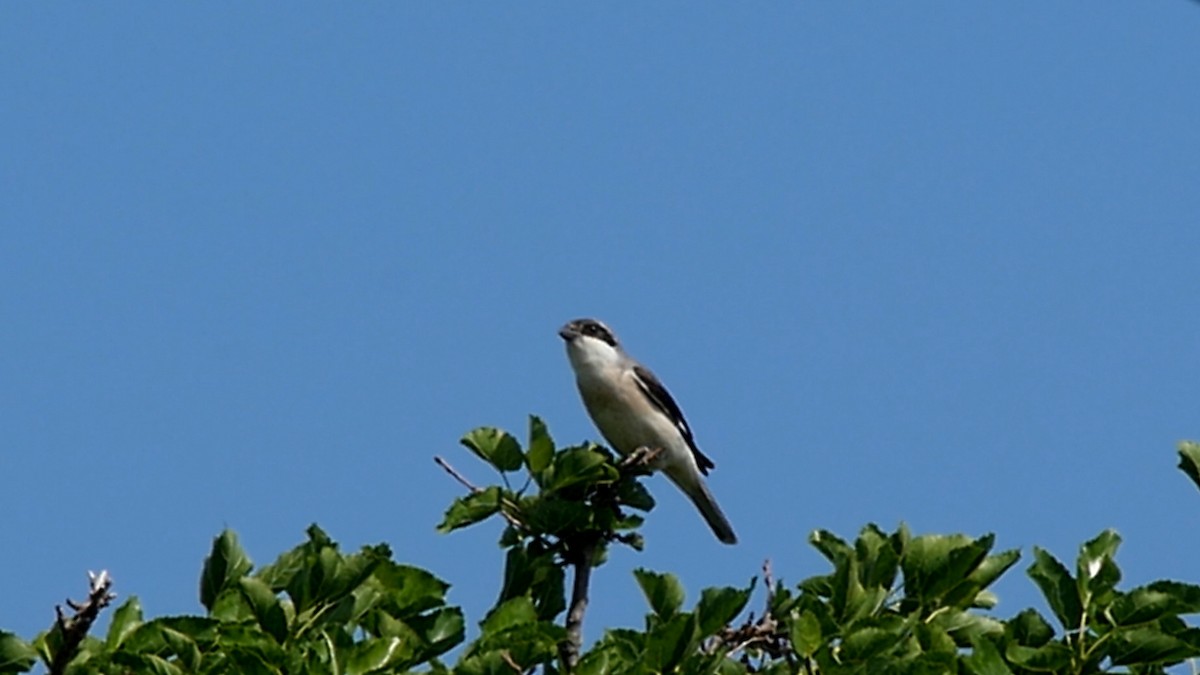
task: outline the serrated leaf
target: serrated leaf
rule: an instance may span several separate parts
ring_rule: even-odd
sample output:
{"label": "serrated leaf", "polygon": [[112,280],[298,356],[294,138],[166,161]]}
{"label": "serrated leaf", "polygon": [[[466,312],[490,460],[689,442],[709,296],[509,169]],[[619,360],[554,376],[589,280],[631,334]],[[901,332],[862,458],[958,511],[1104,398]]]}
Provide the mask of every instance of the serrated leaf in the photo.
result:
{"label": "serrated leaf", "polygon": [[400,660],[404,653],[402,641],[394,636],[383,638],[369,638],[354,644],[345,660],[345,675],[360,675],[387,667]]}
{"label": "serrated leaf", "polygon": [[1129,626],[1156,620],[1168,615],[1187,614],[1200,612],[1200,587],[1194,585],[1168,581],[1160,581],[1149,585],[1136,588],[1115,598],[1110,606],[1110,614],[1115,624],[1121,626]]}
{"label": "serrated leaf", "polygon": [[742,611],[750,598],[755,584],[753,580],[748,588],[740,589],[730,587],[712,588],[707,588],[703,590],[695,611],[698,621],[699,637],[704,638],[714,634],[727,625]]}
{"label": "serrated leaf", "polygon": [[38,657],[38,652],[33,646],[12,633],[0,631],[0,673],[19,673],[29,671],[36,662]]}
{"label": "serrated leaf", "polygon": [[1200,488],[1200,443],[1184,441],[1179,444],[1178,451],[1180,458],[1179,468]]}
{"label": "serrated leaf", "polygon": [[205,560],[200,581],[200,601],[206,609],[211,610],[216,599],[220,592],[231,585],[238,579],[248,574],[252,567],[252,563],[238,542],[236,535],[232,530],[227,529],[214,539],[210,554]]}
{"label": "serrated leaf", "polygon": [[1039,547],[1033,547],[1035,563],[1026,571],[1041,590],[1052,610],[1063,627],[1073,628],[1079,625],[1083,610],[1076,583],[1065,566],[1050,554]]}
{"label": "serrated leaf", "polygon": [[260,579],[252,577],[247,577],[239,580],[240,589],[250,606],[259,626],[281,644],[286,641],[288,634],[288,621],[279,599],[269,586]]}
{"label": "serrated leaf", "polygon": [[962,662],[971,675],[1012,675],[1012,672],[1005,663],[998,648],[989,639],[980,638],[972,641],[972,652],[963,658]]}
{"label": "serrated leaf", "polygon": [[525,458],[530,472],[536,477],[550,465],[555,451],[555,445],[544,422],[539,417],[531,415],[529,422],[529,438]]}
{"label": "serrated leaf", "polygon": [[823,637],[820,623],[815,614],[811,610],[806,610],[793,618],[789,633],[793,650],[802,657],[812,657],[822,645]]}
{"label": "serrated leaf", "polygon": [[653,672],[669,672],[681,662],[693,643],[695,631],[695,616],[684,614],[676,614],[660,623],[647,634],[643,658],[645,665]]}
{"label": "serrated leaf", "polygon": [[492,486],[464,497],[456,498],[445,514],[443,520],[437,527],[439,532],[446,533],[481,521],[500,511],[501,507],[501,489],[497,486]]}
{"label": "serrated leaf", "polygon": [[485,634],[498,632],[515,626],[537,622],[537,614],[530,598],[523,595],[504,602],[490,611],[481,625],[482,629]]}
{"label": "serrated leaf", "polygon": [[1010,663],[1029,670],[1040,672],[1056,672],[1067,668],[1071,663],[1072,651],[1060,642],[1051,642],[1036,648],[1013,644],[1009,644],[1005,650],[1005,656]]}
{"label": "serrated leaf", "polygon": [[669,619],[678,612],[684,601],[684,591],[682,585],[674,574],[666,573],[657,573],[641,567],[633,571],[637,581],[651,608],[656,615],[664,619]]}
{"label": "serrated leaf", "polygon": [[1156,664],[1161,663],[1171,664],[1189,658],[1200,656],[1200,651],[1195,644],[1195,640],[1191,643],[1176,636],[1166,634],[1156,628],[1145,627],[1115,631],[1110,640],[1108,653],[1114,665]]}
{"label": "serrated leaf", "polygon": [[616,480],[619,476],[616,469],[612,467],[606,455],[589,447],[578,447],[567,449],[555,455],[552,465],[553,475],[545,489],[547,491],[558,491],[579,484]]}
{"label": "serrated leaf", "polygon": [[853,549],[843,540],[831,532],[818,529],[810,533],[809,542],[814,547],[828,560],[836,566],[840,561],[849,557],[853,554]]}
{"label": "serrated leaf", "polygon": [[848,663],[861,662],[880,655],[895,647],[902,639],[902,635],[894,631],[875,627],[867,627],[855,631],[846,636],[841,645],[841,658]]}
{"label": "serrated leaf", "polygon": [[481,427],[467,433],[460,442],[482,459],[500,471],[505,472],[515,471],[521,468],[525,459],[518,441],[510,434],[500,429],[489,427]]}
{"label": "serrated leaf", "polygon": [[1094,598],[1095,602],[1105,603],[1121,577],[1120,571],[1113,559],[1122,539],[1115,530],[1109,529],[1082,545],[1077,561],[1077,580],[1081,596]]}
{"label": "serrated leaf", "polygon": [[130,596],[113,614],[107,633],[105,641],[106,647],[111,650],[117,648],[128,634],[138,627],[143,622],[143,614],[138,596]]}

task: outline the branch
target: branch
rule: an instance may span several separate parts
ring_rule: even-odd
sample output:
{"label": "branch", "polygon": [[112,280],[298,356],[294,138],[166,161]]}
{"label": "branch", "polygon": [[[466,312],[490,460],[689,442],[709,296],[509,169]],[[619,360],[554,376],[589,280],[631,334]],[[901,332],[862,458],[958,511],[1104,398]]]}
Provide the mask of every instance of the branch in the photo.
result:
{"label": "branch", "polygon": [[566,620],[567,639],[560,646],[560,653],[564,666],[564,673],[573,671],[579,660],[582,647],[582,627],[589,599],[589,591],[590,579],[597,542],[596,538],[588,537],[574,553],[571,563],[574,569],[571,600]]}
{"label": "branch", "polygon": [[79,604],[67,598],[66,603],[76,613],[71,617],[66,617],[61,606],[56,606],[56,626],[62,634],[62,641],[52,658],[48,668],[48,675],[61,675],[65,672],[67,665],[75,656],[81,643],[102,609],[109,605],[117,594],[110,592],[112,580],[107,571],[102,570],[99,574],[88,572],[90,588],[88,598]]}

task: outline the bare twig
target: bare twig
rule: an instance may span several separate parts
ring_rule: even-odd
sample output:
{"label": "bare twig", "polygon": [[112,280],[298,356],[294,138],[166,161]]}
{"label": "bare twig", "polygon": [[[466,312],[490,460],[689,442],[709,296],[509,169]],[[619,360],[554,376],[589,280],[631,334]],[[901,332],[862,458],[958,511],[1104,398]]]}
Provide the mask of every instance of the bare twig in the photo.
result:
{"label": "bare twig", "polygon": [[48,668],[48,675],[61,675],[66,669],[67,664],[74,658],[81,643],[102,609],[109,605],[116,596],[111,590],[112,580],[107,571],[103,570],[97,574],[89,571],[89,594],[86,600],[77,603],[67,598],[66,603],[75,613],[70,618],[65,615],[61,606],[56,606],[56,625],[62,636],[62,641],[53,656]]}
{"label": "bare twig", "polygon": [[482,491],[482,489],[474,485],[445,460],[439,456],[435,456],[434,461],[461,484],[473,493],[477,493]]}
{"label": "bare twig", "polygon": [[[473,495],[485,491],[473,484],[445,460],[439,456],[434,456],[434,461],[458,482],[468,489]],[[511,501],[504,499],[500,511],[500,515],[513,526],[521,530],[525,530],[524,524],[511,513],[517,507]]]}

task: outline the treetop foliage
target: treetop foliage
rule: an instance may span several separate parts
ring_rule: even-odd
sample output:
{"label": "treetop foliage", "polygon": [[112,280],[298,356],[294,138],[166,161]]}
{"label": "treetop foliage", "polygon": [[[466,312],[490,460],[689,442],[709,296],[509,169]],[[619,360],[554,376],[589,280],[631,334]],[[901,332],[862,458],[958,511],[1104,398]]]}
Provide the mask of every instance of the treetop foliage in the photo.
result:
{"label": "treetop foliage", "polygon": [[[449,584],[425,570],[396,562],[384,543],[346,553],[316,524],[308,528],[306,540],[268,565],[256,568],[229,529],[216,536],[198,582],[203,615],[146,618],[136,595],[114,610],[105,636],[86,635],[93,619],[111,598],[107,574],[94,575],[90,598],[31,641],[0,630],[0,673],[30,672],[39,662],[51,673],[82,675],[117,673],[233,673],[366,675],[416,672],[463,675],[510,675],[514,673],[645,674],[821,673],[1019,675],[1031,673],[1152,675],[1200,654],[1200,630],[1183,619],[1200,611],[1200,586],[1166,580],[1123,590],[1116,555],[1122,538],[1110,529],[1082,544],[1072,566],[1034,546],[1026,573],[1044,596],[1051,615],[1030,608],[1004,619],[991,613],[998,600],[988,588],[1021,561],[1019,550],[994,551],[995,536],[913,534],[903,524],[891,533],[869,523],[851,542],[825,530],[814,530],[808,541],[830,564],[829,572],[788,585],[769,568],[745,585],[704,589],[692,605],[674,574],[637,568],[633,576],[647,603],[645,622],[640,628],[610,628],[587,650],[580,640],[592,568],[603,563],[610,545],[643,546],[638,529],[655,502],[641,483],[646,468],[592,443],[558,449],[541,420],[532,417],[525,446],[508,432],[484,427],[466,434],[462,444],[498,473],[499,484],[477,488],[442,459],[438,460],[468,491],[449,506],[438,530],[448,532],[499,517],[505,524],[499,541],[505,550],[498,599],[479,624],[478,637],[466,644],[466,620],[459,608],[445,604]],[[1200,487],[1200,445],[1184,442],[1179,447],[1180,469]],[[453,664],[442,661],[457,648]]]}

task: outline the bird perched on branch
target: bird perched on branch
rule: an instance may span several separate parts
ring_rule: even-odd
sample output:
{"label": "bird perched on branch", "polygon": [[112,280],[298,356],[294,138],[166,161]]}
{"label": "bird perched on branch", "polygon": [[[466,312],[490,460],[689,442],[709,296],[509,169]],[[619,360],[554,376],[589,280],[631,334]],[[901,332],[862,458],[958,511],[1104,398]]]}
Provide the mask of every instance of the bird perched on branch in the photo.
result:
{"label": "bird perched on branch", "polygon": [[707,487],[703,477],[715,464],[697,448],[691,431],[678,405],[654,374],[626,353],[611,330],[601,322],[593,319],[578,319],[565,324],[558,333],[566,342],[567,353],[585,406],[594,424],[612,448],[625,457],[640,450],[657,452],[650,466],[661,471],[691,499],[720,541],[733,545],[737,540],[731,525]]}

